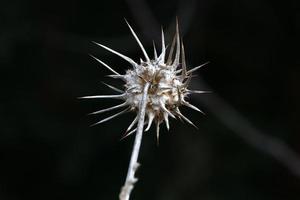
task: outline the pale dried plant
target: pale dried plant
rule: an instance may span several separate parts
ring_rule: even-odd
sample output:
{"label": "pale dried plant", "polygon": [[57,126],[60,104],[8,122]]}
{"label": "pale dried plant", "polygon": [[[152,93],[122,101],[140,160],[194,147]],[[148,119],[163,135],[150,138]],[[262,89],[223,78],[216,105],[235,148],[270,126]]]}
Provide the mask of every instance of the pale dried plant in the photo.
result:
{"label": "pale dried plant", "polygon": [[124,102],[118,105],[97,111],[90,114],[97,114],[123,108],[121,111],[94,124],[95,125],[100,124],[128,112],[135,112],[136,116],[127,129],[124,138],[136,132],[135,139],[126,179],[126,180],[120,192],[119,197],[120,200],[128,200],[137,180],[135,173],[139,165],[138,160],[138,156],[144,131],[148,131],[153,123],[155,122],[157,142],[159,141],[160,125],[164,122],[169,131],[169,117],[176,119],[177,118],[188,123],[193,126],[196,127],[192,121],[182,114],[179,108],[185,106],[204,114],[199,108],[186,101],[186,97],[191,94],[201,94],[208,91],[190,90],[188,87],[192,77],[192,73],[208,63],[206,63],[188,70],[186,64],[184,46],[179,34],[178,22],[176,19],[176,32],[167,56],[163,28],[161,34],[161,51],[159,56],[153,43],[154,53],[154,58],[150,59],[145,49],[134,31],[127,21],[126,22],[131,32],[142,51],[145,58],[138,63],[132,59],[104,45],[94,42],[97,45],[124,59],[132,65],[132,69],[127,70],[125,74],[122,75],[105,63],[97,58],[91,55],[96,60],[113,73],[110,77],[120,79],[126,83],[123,86],[123,90],[107,84],[107,86],[120,94],[114,95],[100,95],[80,97],[86,99],[101,99],[106,98],[123,100]]}

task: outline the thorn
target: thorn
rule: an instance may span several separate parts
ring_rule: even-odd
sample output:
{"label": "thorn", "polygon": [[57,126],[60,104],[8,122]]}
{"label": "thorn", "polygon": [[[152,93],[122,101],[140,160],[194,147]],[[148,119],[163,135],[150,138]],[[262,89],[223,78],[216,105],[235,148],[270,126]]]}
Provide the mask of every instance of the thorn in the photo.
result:
{"label": "thorn", "polygon": [[[124,139],[129,136],[135,132],[136,132],[137,128],[134,129],[128,133],[124,132],[126,133],[121,137],[120,141]],[[147,123],[144,123],[145,126]]]}
{"label": "thorn", "polygon": [[183,42],[180,44],[182,44],[181,48],[182,46],[182,52],[181,56],[182,56],[181,60],[182,64],[182,80],[184,80],[186,78],[187,74],[186,63],[185,56],[185,52]]}
{"label": "thorn", "polygon": [[115,87],[104,82],[101,83],[105,85],[106,85],[106,86],[115,91],[120,93],[124,93],[125,92]]}
{"label": "thorn", "polygon": [[91,96],[77,97],[80,99],[90,99],[105,98],[110,98],[117,99],[121,99],[127,95],[126,93],[122,93],[124,94],[116,95],[99,95]]}
{"label": "thorn", "polygon": [[154,40],[153,42],[154,56],[155,61],[157,61],[158,58],[156,49]]}
{"label": "thorn", "polygon": [[186,91],[192,94],[199,94],[212,93],[212,91],[206,91],[192,90],[188,90]]}
{"label": "thorn", "polygon": [[112,107],[110,107],[105,109],[99,110],[88,114],[91,115],[97,114],[109,111],[123,107],[129,104],[126,102],[123,103]]}
{"label": "thorn", "polygon": [[147,62],[150,62],[150,60],[147,53],[139,39],[134,31],[126,19],[125,20],[125,21],[129,28],[132,34],[136,40],[142,51],[145,57]]}
{"label": "thorn", "polygon": [[164,62],[165,60],[165,55],[166,51],[165,42],[164,34],[163,27],[161,27],[161,38],[162,44],[161,57],[161,61]]}
{"label": "thorn", "polygon": [[187,74],[189,74],[197,70],[210,63],[209,61],[205,63],[200,65],[201,66],[198,66],[188,71]]}
{"label": "thorn", "polygon": [[149,113],[148,116],[148,125],[145,130],[145,132],[149,130],[152,124],[154,118],[154,114],[153,113]]}
{"label": "thorn", "polygon": [[172,65],[176,68],[177,67],[179,63],[180,53],[180,40],[179,31],[179,27],[178,18],[176,18],[176,52],[174,61]]}
{"label": "thorn", "polygon": [[177,106],[176,112],[180,117],[191,125],[195,127],[197,130],[198,128],[198,127],[186,117],[182,114],[178,108]]}
{"label": "thorn", "polygon": [[164,103],[160,101],[160,105],[163,110],[164,111],[169,114],[172,118],[176,119],[176,117],[165,107]]}
{"label": "thorn", "polygon": [[109,117],[106,118],[98,122],[91,125],[91,127],[105,122],[110,120],[123,114],[126,112],[128,112],[130,108],[126,108],[126,109]]}
{"label": "thorn", "polygon": [[126,132],[130,131],[132,128],[136,123],[138,119],[137,115],[127,129]]}
{"label": "thorn", "polygon": [[116,55],[117,55],[122,58],[128,62],[133,66],[135,66],[133,67],[137,66],[137,63],[136,63],[130,58],[110,48],[96,42],[92,41],[93,43],[107,50]]}
{"label": "thorn", "polygon": [[136,86],[132,86],[128,88],[127,87],[126,91],[129,92],[133,90],[139,88]]}
{"label": "thorn", "polygon": [[177,74],[182,72],[182,69],[178,69],[180,70],[176,70],[175,73]]}
{"label": "thorn", "polygon": [[159,146],[159,138],[160,126],[160,122],[156,122],[156,130],[157,142],[157,146]]}
{"label": "thorn", "polygon": [[177,92],[178,96],[179,104],[182,104],[182,97],[179,87],[177,87]]}
{"label": "thorn", "polygon": [[121,75],[119,73],[114,70],[109,66],[105,63],[99,59],[90,54],[88,55],[90,56],[100,63],[112,72],[117,75]]}
{"label": "thorn", "polygon": [[173,39],[170,50],[166,64],[169,65],[170,65],[172,61],[173,53],[175,45],[176,39],[176,33],[173,38]]}
{"label": "thorn", "polygon": [[126,131],[120,139],[120,141],[124,139],[133,133],[138,129],[136,128],[134,129],[128,133]]}
{"label": "thorn", "polygon": [[170,127],[169,124],[168,114],[164,112],[163,115],[165,122],[166,126],[169,132]]}
{"label": "thorn", "polygon": [[187,80],[183,83],[182,87],[185,88],[187,88],[192,78],[192,74],[190,74],[187,78]]}
{"label": "thorn", "polygon": [[107,75],[107,77],[118,79],[123,79],[121,80],[126,81],[125,75]]}
{"label": "thorn", "polygon": [[205,113],[195,106],[185,101],[184,100],[183,105],[184,105],[188,107],[201,113],[204,115],[205,115]]}

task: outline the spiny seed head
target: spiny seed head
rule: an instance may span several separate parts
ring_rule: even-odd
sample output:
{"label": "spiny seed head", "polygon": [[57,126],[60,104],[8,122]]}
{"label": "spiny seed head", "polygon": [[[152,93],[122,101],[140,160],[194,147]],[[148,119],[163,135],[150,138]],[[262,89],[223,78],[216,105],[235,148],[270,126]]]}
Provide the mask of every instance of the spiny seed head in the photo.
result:
{"label": "spiny seed head", "polygon": [[[191,108],[197,111],[202,112],[196,107],[186,101],[185,97],[192,93],[203,93],[206,91],[195,91],[187,89],[192,76],[192,73],[206,64],[201,65],[188,71],[186,65],[184,47],[179,35],[178,22],[176,24],[176,32],[168,54],[168,58],[166,58],[166,49],[163,30],[162,31],[162,45],[160,56],[157,55],[157,51],[154,44],[154,58],[151,60],[136,34],[126,20],[126,22],[129,28],[141,49],[145,57],[145,61],[141,59],[139,63],[137,63],[130,58],[103,45],[93,42],[96,44],[128,61],[132,65],[132,69],[127,70],[125,74],[121,75],[106,64],[100,60],[92,56],[95,59],[111,71],[114,75],[108,75],[113,78],[118,78],[124,81],[124,90],[121,90],[107,84],[106,85],[112,89],[120,93],[119,95],[109,95],[87,96],[82,98],[118,98],[123,100],[125,102],[116,106],[94,112],[91,114],[96,114],[124,107],[128,107],[126,109],[116,114],[97,122],[95,125],[107,121],[128,111],[133,111],[138,113],[143,94],[144,87],[146,83],[150,84],[147,95],[146,106],[146,113],[147,119],[145,124],[147,125],[145,131],[148,131],[154,121],[156,123],[157,137],[159,137],[159,125],[164,122],[169,130],[169,117],[182,119],[192,125],[196,126],[180,112],[179,107],[183,105]],[[135,131],[134,126],[138,120],[138,114],[136,117],[127,129],[125,136],[129,135]]]}

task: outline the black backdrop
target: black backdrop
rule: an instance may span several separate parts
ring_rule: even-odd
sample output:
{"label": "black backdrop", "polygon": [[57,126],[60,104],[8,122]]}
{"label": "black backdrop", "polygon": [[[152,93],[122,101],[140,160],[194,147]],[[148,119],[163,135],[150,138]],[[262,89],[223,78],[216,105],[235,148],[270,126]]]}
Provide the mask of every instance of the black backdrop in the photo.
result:
{"label": "black backdrop", "polygon": [[33,1],[1,0],[0,5],[0,73],[1,90],[0,107],[0,200],[46,199],[117,199],[119,190],[125,179],[132,145],[133,137],[119,141],[134,115],[125,115],[104,124],[90,128],[89,125],[107,115],[87,116],[87,113],[118,103],[110,100],[95,100],[87,101],[77,100],[78,96],[113,93],[100,82],[103,81],[117,85],[122,83],[105,77],[110,72],[87,55],[91,53],[113,66],[115,70],[124,73],[128,66],[124,61],[91,43],[93,40],[111,47],[137,60],[142,54],[124,22],[124,17],[129,21],[149,51],[153,39],[159,44],[160,24],[167,30],[166,38],[170,42],[174,29],[174,19],[178,16],[185,44],[188,62],[191,67],[210,61],[209,65],[199,70],[193,81],[193,88],[213,90],[212,94],[191,97],[191,101],[206,112],[206,116],[186,109],[184,113],[199,126],[198,130],[172,119],[169,133],[163,125],[159,147],[157,146],[153,129],[145,135],[140,156],[141,167],[137,174],[140,179],[133,193],[132,199],[180,200],[185,199],[218,200],[238,200],[242,199],[269,200],[300,199],[299,130],[299,47],[296,43],[299,35],[299,8],[296,0],[276,2],[264,0],[220,1],[212,0],[144,1],[140,0],[114,1]]}

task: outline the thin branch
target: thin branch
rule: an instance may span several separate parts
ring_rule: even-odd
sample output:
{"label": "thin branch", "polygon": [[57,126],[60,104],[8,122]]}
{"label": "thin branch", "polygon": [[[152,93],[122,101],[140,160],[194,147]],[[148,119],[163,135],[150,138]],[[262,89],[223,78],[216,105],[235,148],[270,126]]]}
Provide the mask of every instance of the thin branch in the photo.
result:
{"label": "thin branch", "polygon": [[138,121],[137,130],[133,148],[128,170],[126,180],[120,191],[119,198],[121,200],[129,200],[130,194],[134,187],[134,185],[137,181],[137,178],[135,178],[135,173],[138,167],[139,167],[139,163],[137,162],[141,144],[143,133],[145,115],[147,98],[148,88],[149,90],[150,83],[146,83],[144,87],[142,100],[141,101],[139,106]]}
{"label": "thin branch", "polygon": [[[210,97],[202,98],[196,95],[192,98],[198,102],[203,105],[224,125],[247,143],[254,148],[278,161],[281,164],[287,168],[291,173],[300,178],[300,156],[285,143],[285,142],[258,129],[252,124],[240,113],[233,107],[226,102],[223,98],[214,93],[208,96]],[[199,79],[193,82],[193,87],[197,87],[200,88],[200,86],[212,91],[214,90],[208,87],[204,82]]]}

